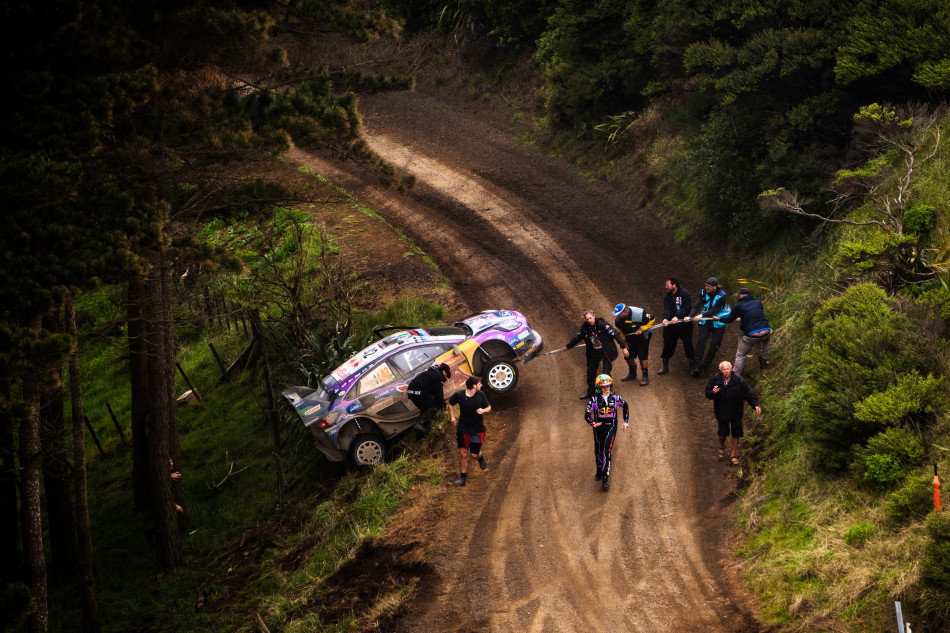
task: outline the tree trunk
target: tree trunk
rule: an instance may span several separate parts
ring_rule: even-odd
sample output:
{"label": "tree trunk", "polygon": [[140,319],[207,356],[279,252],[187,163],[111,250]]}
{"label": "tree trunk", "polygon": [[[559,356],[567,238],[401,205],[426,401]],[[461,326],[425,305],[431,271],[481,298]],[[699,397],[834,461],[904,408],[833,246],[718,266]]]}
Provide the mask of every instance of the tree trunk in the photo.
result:
{"label": "tree trunk", "polygon": [[73,300],[73,296],[68,296],[66,303],[66,313],[68,329],[75,342],[75,346],[69,360],[69,378],[71,401],[77,532],[79,585],[83,633],[100,633],[100,624],[96,596],[93,562],[93,550],[90,518],[89,513],[86,465],[86,450],[78,335]]}
{"label": "tree trunk", "polygon": [[[64,412],[64,396],[61,379],[56,386],[47,388],[42,398],[39,433],[42,445],[42,470],[48,521],[48,531],[51,551],[50,580],[55,584],[67,583],[75,579],[77,571],[75,527],[66,455]],[[57,326],[51,331],[59,331]]]}
{"label": "tree trunk", "polygon": [[[14,428],[10,411],[0,411],[0,580],[5,579],[10,581],[22,580],[24,570],[19,548],[19,532],[17,502],[17,484],[15,458]],[[10,402],[10,383],[6,377],[0,377],[0,400]]]}
{"label": "tree trunk", "polygon": [[148,446],[147,425],[149,408],[148,385],[148,361],[146,345],[147,325],[144,317],[145,301],[145,284],[143,279],[134,279],[129,281],[127,295],[128,332],[130,357],[131,407],[131,424],[133,457],[132,470],[133,492],[136,509],[143,510],[151,507],[151,495],[148,471]]}
{"label": "tree trunk", "polygon": [[[24,558],[27,574],[27,584],[34,600],[34,609],[27,620],[29,633],[47,633],[49,628],[48,605],[47,570],[44,555],[40,492],[39,414],[41,389],[35,370],[24,378],[24,399],[30,407],[28,414],[21,421],[19,437],[19,453],[21,473],[21,520]],[[41,329],[41,317],[35,317],[30,327],[37,332]]]}
{"label": "tree trunk", "polygon": [[[152,496],[152,509],[155,522],[156,547],[160,565],[166,572],[183,564],[180,533],[171,476],[170,461],[172,457],[170,447],[178,442],[172,438],[173,429],[177,429],[177,408],[170,405],[174,400],[174,347],[168,349],[168,341],[173,340],[173,333],[170,337],[166,329],[172,327],[171,318],[169,274],[167,263],[161,260],[153,264],[146,281],[146,310],[147,322],[146,353],[152,361],[148,363],[149,402],[148,439],[149,476]],[[172,373],[168,372],[168,353],[171,357]]]}

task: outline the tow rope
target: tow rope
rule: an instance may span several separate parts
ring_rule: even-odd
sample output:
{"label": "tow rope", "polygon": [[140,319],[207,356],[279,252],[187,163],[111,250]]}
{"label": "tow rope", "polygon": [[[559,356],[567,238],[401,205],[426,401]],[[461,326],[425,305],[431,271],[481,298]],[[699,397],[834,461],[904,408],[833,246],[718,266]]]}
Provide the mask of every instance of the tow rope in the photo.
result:
{"label": "tow rope", "polygon": [[[699,318],[692,318],[688,321],[681,320],[676,323],[670,323],[666,325],[676,325],[682,323],[689,323],[715,320],[711,317],[703,317]],[[564,347],[540,354],[540,356],[545,356],[555,354],[560,352],[567,351],[567,347]],[[664,323],[660,322],[643,331],[649,331],[658,328],[665,327]]]}

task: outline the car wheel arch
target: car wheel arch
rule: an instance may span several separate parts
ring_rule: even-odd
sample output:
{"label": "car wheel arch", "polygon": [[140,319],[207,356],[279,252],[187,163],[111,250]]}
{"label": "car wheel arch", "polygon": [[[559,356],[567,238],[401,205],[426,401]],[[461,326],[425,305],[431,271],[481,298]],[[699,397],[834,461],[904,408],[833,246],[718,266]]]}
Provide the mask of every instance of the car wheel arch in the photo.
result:
{"label": "car wheel arch", "polygon": [[373,433],[377,433],[385,437],[385,435],[382,430],[372,419],[364,417],[357,417],[345,423],[340,429],[337,436],[337,445],[339,449],[347,453],[349,452],[354,439],[361,435]]}

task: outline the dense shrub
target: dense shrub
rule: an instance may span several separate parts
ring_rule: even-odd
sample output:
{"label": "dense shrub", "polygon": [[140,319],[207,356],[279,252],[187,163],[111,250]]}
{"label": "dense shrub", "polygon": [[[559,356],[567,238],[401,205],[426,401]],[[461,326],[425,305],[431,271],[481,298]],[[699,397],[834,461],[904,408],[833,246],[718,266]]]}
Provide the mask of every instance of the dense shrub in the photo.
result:
{"label": "dense shrub", "polygon": [[945,513],[933,512],[930,516],[927,527],[928,535],[930,540],[927,545],[925,557],[921,561],[921,579],[924,584],[936,588],[946,590],[950,585],[950,517]]}
{"label": "dense shrub", "polygon": [[930,479],[918,476],[910,478],[902,488],[890,495],[885,506],[888,517],[895,525],[903,525],[915,520],[923,519],[934,507],[933,487]]}
{"label": "dense shrub", "polygon": [[[870,283],[851,287],[846,293],[827,301],[814,317],[814,345],[803,357],[810,377],[805,385],[807,406],[806,418],[819,463],[832,472],[844,470],[853,459],[852,447],[866,446],[869,439],[891,427],[907,423],[926,424],[932,417],[933,405],[925,399],[924,394],[937,400],[936,405],[942,406],[942,395],[935,380],[929,377],[936,368],[930,342],[920,335],[915,323],[894,308],[882,290]],[[887,461],[876,458],[872,462],[884,474]]]}
{"label": "dense shrub", "polygon": [[902,427],[895,427],[878,434],[868,440],[867,446],[854,448],[856,458],[852,463],[852,471],[859,477],[875,485],[889,486],[902,479],[915,467],[920,465],[926,451],[920,436]]}

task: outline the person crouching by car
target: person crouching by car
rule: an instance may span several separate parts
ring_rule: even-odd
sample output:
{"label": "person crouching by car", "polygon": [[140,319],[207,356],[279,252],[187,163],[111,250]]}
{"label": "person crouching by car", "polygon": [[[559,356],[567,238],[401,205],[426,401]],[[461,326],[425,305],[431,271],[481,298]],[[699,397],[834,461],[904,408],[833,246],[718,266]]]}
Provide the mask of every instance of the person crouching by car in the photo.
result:
{"label": "person crouching by car", "polygon": [[584,339],[586,349],[587,371],[587,392],[579,398],[588,401],[595,393],[595,380],[599,372],[609,375],[612,368],[612,362],[617,358],[618,354],[614,340],[622,347],[624,358],[630,357],[626,343],[617,331],[603,319],[597,317],[591,309],[584,312],[584,320],[575,336],[566,344],[565,349],[570,349]]}
{"label": "person crouching by car", "polygon": [[432,417],[445,406],[443,391],[443,385],[451,377],[451,369],[446,363],[433,365],[413,378],[408,384],[407,389],[408,398],[420,411],[419,421],[413,426],[420,435],[428,432],[428,425]]}
{"label": "person crouching by car", "polygon": [[[479,466],[482,470],[486,469],[487,463],[482,451],[486,428],[484,424],[483,415],[491,411],[491,407],[485,394],[481,391],[482,385],[482,378],[473,375],[466,380],[466,389],[455,392],[449,399],[449,413],[451,422],[457,426],[457,445],[459,449],[460,467],[460,478],[454,482],[455,486],[466,486],[468,459],[469,455],[478,462]],[[459,405],[459,415],[456,419],[454,405]]]}

